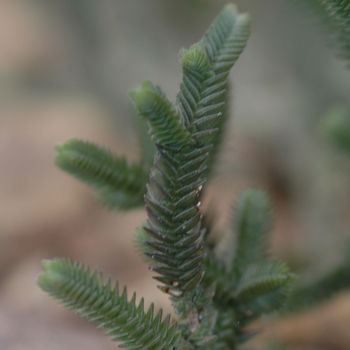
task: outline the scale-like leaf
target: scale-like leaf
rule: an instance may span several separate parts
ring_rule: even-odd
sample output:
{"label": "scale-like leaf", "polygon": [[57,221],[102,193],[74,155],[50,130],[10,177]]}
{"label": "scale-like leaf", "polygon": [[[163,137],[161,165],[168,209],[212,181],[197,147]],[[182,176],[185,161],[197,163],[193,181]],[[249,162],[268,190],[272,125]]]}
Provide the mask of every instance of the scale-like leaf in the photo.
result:
{"label": "scale-like leaf", "polygon": [[245,46],[250,33],[250,17],[246,14],[239,14],[235,5],[229,3],[216,18],[203,36],[201,42],[204,44],[206,52],[213,67],[215,74],[227,74],[242,52]]}
{"label": "scale-like leaf", "polygon": [[225,91],[224,100],[224,105],[221,111],[221,115],[216,124],[217,131],[211,140],[212,145],[212,149],[210,150],[209,155],[205,163],[207,167],[206,174],[207,178],[209,179],[215,176],[217,171],[216,170],[218,163],[218,159],[219,155],[222,150],[225,137],[228,131],[228,127],[227,123],[229,119],[230,113],[230,106],[229,101],[231,97],[230,94],[229,83],[227,82]]}
{"label": "scale-like leaf", "polygon": [[154,317],[153,312],[154,308],[153,304],[145,312],[142,298],[138,306],[135,301],[136,297],[135,292],[128,302],[126,287],[120,295],[118,284],[112,289],[110,279],[104,284],[102,274],[97,272],[90,273],[90,269],[79,263],[74,263],[67,259],[55,259],[43,261],[44,273],[39,276],[38,281],[39,286],[53,297],[60,300],[66,307],[73,309],[83,317],[88,318],[92,322],[97,323],[99,328],[105,330],[108,335],[113,336],[113,340],[122,342],[121,347],[129,349],[167,350],[171,349],[178,350],[191,349],[188,343],[182,339],[175,323],[171,324],[169,315],[163,319],[161,309]]}
{"label": "scale-like leaf", "polygon": [[183,126],[180,122],[180,119],[175,108],[158,86],[155,85],[149,81],[144,81],[139,89],[132,90],[129,94],[132,101],[136,107],[141,117],[145,118],[148,122],[150,126],[150,133],[155,143],[165,146],[174,147],[178,149],[184,146],[194,144],[194,140],[191,139],[190,134]]}
{"label": "scale-like leaf", "polygon": [[58,154],[55,161],[58,166],[94,188],[100,201],[108,207],[112,208],[127,209],[143,205],[143,196],[146,191],[146,184],[148,180],[149,168],[140,163],[129,164],[125,158],[114,155],[108,150],[93,143],[74,139],[72,139],[63,144],[56,146]]}
{"label": "scale-like leaf", "polygon": [[201,41],[187,50],[181,50],[180,59],[183,69],[183,77],[176,103],[180,110],[183,124],[191,130],[192,137],[196,139],[199,144],[205,144],[210,141],[217,131],[216,124],[219,118],[226,99],[227,79],[230,70],[243,50],[245,46],[250,33],[250,21],[249,16],[238,14],[235,5],[227,5],[217,17],[204,35]]}
{"label": "scale-like leaf", "polygon": [[210,346],[207,350],[226,350],[235,349],[237,344],[237,334],[240,333],[238,323],[235,314],[232,310],[228,309],[219,309],[217,316],[217,321],[214,328],[214,332],[218,338],[214,345]]}
{"label": "scale-like leaf", "polygon": [[271,206],[269,198],[264,192],[255,188],[247,188],[237,199],[234,207],[233,224],[233,229],[236,236],[236,246],[232,264],[237,280],[241,276],[246,267],[254,261],[258,261],[267,256],[267,249],[266,234],[272,229]]}
{"label": "scale-like leaf", "polygon": [[181,112],[181,119],[183,124],[188,128],[192,123],[199,103],[202,98],[202,91],[205,88],[204,81],[209,78],[214,76],[214,73],[211,69],[208,57],[205,52],[204,45],[198,43],[191,46],[188,50],[184,49],[181,50],[179,56],[183,71],[183,80],[180,86],[180,90],[177,96],[177,100],[176,102]]}
{"label": "scale-like leaf", "polygon": [[[180,319],[181,336],[176,324],[170,325],[170,315],[163,319],[161,312],[153,316],[153,305],[145,312],[142,300],[137,306],[135,293],[129,301],[125,287],[121,295],[117,284],[112,290],[109,281],[104,285],[102,275],[96,272],[91,274],[88,268],[68,260],[58,259],[44,263],[45,273],[39,277],[39,285],[50,294],[85,317],[96,323],[124,347],[131,349],[159,350],[212,349],[235,349],[238,342],[249,336],[242,329],[255,315],[279,305],[287,283],[281,276],[285,276],[280,265],[271,267],[266,262],[253,269],[254,264],[267,255],[262,239],[270,228],[269,203],[264,194],[256,190],[248,190],[241,197],[236,214],[237,245],[233,268],[214,255],[215,249],[205,251],[204,238],[211,231],[202,226],[201,199],[202,187],[214,163],[222,138],[223,125],[227,118],[228,80],[229,71],[244,48],[250,32],[250,18],[246,15],[239,15],[234,5],[227,5],[214,21],[200,42],[179,53],[183,72],[183,78],[175,106],[171,104],[159,87],[146,80],[139,89],[131,91],[130,96],[141,118],[147,121],[155,148],[154,160],[151,165],[149,154],[145,154],[143,163],[134,167],[98,146],[78,141],[59,147],[58,163],[64,168],[95,187],[107,198],[110,192],[114,196],[139,199],[145,192],[145,173],[148,180],[144,200],[148,217],[147,223],[137,230],[135,239],[138,249],[142,251],[160,284],[159,288],[170,295],[174,308]],[[145,149],[151,149],[147,140]],[[277,301],[271,300],[272,293]]]}
{"label": "scale-like leaf", "polygon": [[274,311],[282,307],[287,297],[292,282],[294,278],[285,264],[279,261],[270,259],[271,260],[263,260],[260,262],[253,263],[247,266],[235,290],[235,296],[239,303],[238,307],[241,311],[248,312],[258,315]]}
{"label": "scale-like leaf", "polygon": [[156,152],[156,148],[154,143],[151,139],[151,135],[149,135],[149,127],[147,122],[145,119],[137,118],[136,119],[136,124],[138,135],[138,139],[140,158],[145,165],[150,169],[153,164],[154,158]]}
{"label": "scale-like leaf", "polygon": [[[215,20],[215,30],[200,42],[180,51],[180,59],[183,69],[183,79],[174,109],[159,88],[148,82],[144,83],[140,89],[132,92],[131,97],[141,116],[148,120],[157,150],[145,198],[148,222],[144,229],[150,238],[144,243],[147,248],[145,253],[148,259],[153,259],[150,268],[160,275],[154,277],[163,284],[158,288],[171,295],[174,307],[181,317],[190,317],[197,321],[205,305],[211,301],[209,297],[197,297],[204,294],[200,282],[203,276],[203,241],[205,230],[200,229],[202,217],[199,198],[202,187],[206,179],[204,175],[207,168],[205,162],[212,147],[210,143],[217,131],[217,126],[227,98],[227,78],[229,71],[245,44],[248,35],[250,23],[248,17],[238,15],[234,7],[229,6],[224,9],[225,22]],[[216,337],[211,336],[212,327],[203,322],[194,326],[188,340],[196,346],[202,341],[209,342]],[[213,56],[209,58],[206,45],[211,35],[216,43],[215,32],[226,31],[218,41],[218,49]],[[202,333],[208,335],[201,341]]]}
{"label": "scale-like leaf", "polygon": [[205,273],[203,277],[202,283],[207,289],[211,286],[215,285],[215,290],[214,301],[219,304],[224,309],[227,303],[233,296],[233,275],[228,269],[224,261],[215,256],[214,252],[207,252],[204,262],[205,269]]}

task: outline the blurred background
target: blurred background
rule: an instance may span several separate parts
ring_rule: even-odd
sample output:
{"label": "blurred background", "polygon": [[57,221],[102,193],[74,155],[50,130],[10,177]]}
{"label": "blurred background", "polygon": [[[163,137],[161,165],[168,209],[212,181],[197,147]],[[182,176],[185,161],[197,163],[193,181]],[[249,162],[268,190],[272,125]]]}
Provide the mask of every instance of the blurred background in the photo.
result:
{"label": "blurred background", "polygon": [[[159,84],[174,102],[181,78],[181,70],[177,56],[179,49],[197,41],[226,2],[219,0],[59,0],[0,0],[0,346],[2,350],[114,349],[115,345],[89,324],[53,301],[36,286],[36,279],[41,270],[40,260],[60,256],[79,260],[101,270],[146,299],[146,303],[156,301],[156,306],[170,310],[167,297],[157,290],[147,267],[133,250],[132,236],[135,227],[146,219],[142,209],[126,213],[110,212],[99,206],[90,190],[54,166],[54,145],[73,137],[94,141],[130,158],[138,158],[138,148],[134,115],[128,99],[128,91],[147,79]],[[315,278],[341,261],[350,235],[350,160],[331,147],[319,133],[320,120],[335,106],[349,106],[350,72],[332,49],[328,48],[320,30],[315,23],[286,0],[237,0],[239,11],[251,13],[253,21],[252,34],[246,49],[233,69],[232,117],[216,180],[209,185],[208,200],[213,200],[219,212],[219,225],[226,225],[230,216],[231,204],[237,194],[248,185],[260,186],[269,192],[273,200],[276,225],[272,235],[274,253],[290,262],[294,269],[302,271],[301,279]],[[276,334],[302,349],[350,349],[350,294],[345,292],[319,308],[278,322],[266,330],[266,337]]]}

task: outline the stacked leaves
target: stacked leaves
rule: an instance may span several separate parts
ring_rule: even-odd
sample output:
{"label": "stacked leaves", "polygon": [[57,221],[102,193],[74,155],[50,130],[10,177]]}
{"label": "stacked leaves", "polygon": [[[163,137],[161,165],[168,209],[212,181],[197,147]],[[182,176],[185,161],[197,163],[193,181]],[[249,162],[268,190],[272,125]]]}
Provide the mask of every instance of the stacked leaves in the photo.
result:
{"label": "stacked leaves", "polygon": [[[268,253],[268,234],[272,228],[271,204],[267,196],[263,191],[253,188],[248,188],[239,195],[234,206],[232,222],[228,237],[224,237],[226,250],[218,252],[208,252],[205,262],[205,273],[202,284],[207,287],[215,283],[216,289],[213,300],[215,307],[218,311],[217,335],[219,335],[218,344],[214,349],[233,349],[234,345],[247,339],[256,333],[255,331],[249,333],[244,331],[245,326],[262,314],[271,312],[280,309],[284,304],[294,277],[289,271],[286,264],[270,257]],[[220,328],[227,329],[226,333]]]}
{"label": "stacked leaves", "polygon": [[175,106],[172,105],[158,87],[149,82],[143,83],[140,89],[131,92],[131,97],[140,115],[148,121],[152,138],[157,148],[154,164],[151,170],[150,178],[145,199],[149,220],[145,229],[152,238],[146,244],[155,251],[148,255],[157,262],[152,269],[162,275],[156,278],[164,283],[163,290],[182,297],[183,293],[196,287],[202,276],[203,242],[201,231],[201,218],[199,196],[202,186],[206,179],[204,175],[207,170],[205,163],[211,148],[211,141],[218,130],[216,125],[221,116],[226,97],[227,77],[230,69],[242,51],[249,33],[249,20],[247,16],[237,16],[233,7],[228,6],[221,14],[210,28],[201,41],[187,50],[183,49],[180,53],[180,59],[183,69],[183,79]]}
{"label": "stacked leaves", "polygon": [[250,32],[250,20],[248,16],[238,14],[234,5],[227,5],[198,43],[179,53],[184,76],[174,106],[159,87],[147,80],[129,94],[140,117],[148,123],[150,136],[155,148],[153,164],[146,155],[138,164],[128,164],[125,160],[94,144],[73,139],[58,147],[57,164],[96,189],[103,202],[110,206],[124,209],[139,205],[144,199],[148,216],[147,224],[138,228],[136,236],[137,246],[150,265],[150,269],[158,274],[154,277],[161,283],[159,288],[170,295],[178,318],[178,324],[169,325],[169,315],[163,322],[161,312],[153,317],[153,307],[145,313],[142,300],[137,307],[134,296],[128,302],[125,288],[121,296],[117,286],[112,290],[109,281],[104,285],[101,274],[90,274],[88,267],[62,259],[57,259],[43,264],[45,271],[39,278],[39,285],[54,297],[59,299],[68,307],[76,309],[81,315],[97,323],[117,340],[122,341],[125,348],[134,349],[233,349],[248,336],[242,327],[261,314],[281,307],[291,282],[291,275],[284,264],[269,257],[266,248],[266,235],[270,229],[270,203],[263,193],[254,189],[246,190],[238,200],[235,210],[235,224],[231,231],[231,243],[226,254],[231,259],[225,259],[206,243],[207,233],[211,231],[210,223],[202,221],[200,198],[202,187],[215,166],[215,156],[222,140],[223,125],[227,119],[228,81],[229,72],[244,48]]}
{"label": "stacked leaves", "polygon": [[176,324],[170,324],[170,314],[163,321],[161,309],[155,316],[153,303],[145,313],[144,309],[144,303],[143,298],[136,307],[136,294],[134,293],[130,301],[128,301],[126,287],[120,295],[118,282],[112,290],[110,278],[104,285],[102,274],[97,272],[90,273],[89,269],[82,264],[74,263],[66,259],[55,259],[51,261],[44,261],[43,266],[46,272],[39,277],[38,282],[41,288],[63,302],[67,308],[74,309],[84,317],[89,318],[91,322],[98,323],[100,329],[107,330],[106,334],[112,336],[114,341],[121,341],[124,348],[139,349],[177,349],[182,350],[189,349],[178,330]]}

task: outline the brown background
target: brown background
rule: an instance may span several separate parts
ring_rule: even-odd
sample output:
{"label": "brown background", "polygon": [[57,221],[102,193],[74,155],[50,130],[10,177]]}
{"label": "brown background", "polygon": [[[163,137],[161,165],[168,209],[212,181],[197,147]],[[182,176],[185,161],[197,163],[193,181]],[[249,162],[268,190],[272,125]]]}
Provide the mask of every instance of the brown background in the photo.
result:
{"label": "brown background", "polygon": [[[173,101],[182,75],[176,52],[196,42],[225,2],[211,0],[131,0],[127,1],[51,0],[0,0],[0,349],[7,350],[113,349],[114,345],[91,325],[59,306],[37,287],[35,281],[41,270],[40,260],[57,256],[64,256],[82,261],[127,285],[130,294],[134,291],[159,307],[170,310],[167,298],[157,289],[146,266],[133,250],[132,236],[135,228],[146,218],[142,209],[127,213],[109,212],[98,205],[89,189],[54,166],[55,144],[76,137],[97,142],[136,159],[138,152],[132,111],[126,92],[147,78],[161,85]],[[326,46],[316,27],[286,1],[269,0],[261,1],[246,0],[238,2],[240,10],[251,12],[253,19],[253,32],[247,48],[234,68],[232,76],[234,84],[231,122],[216,181],[209,186],[207,202],[213,200],[218,210],[221,228],[228,224],[233,199],[246,185],[258,185],[269,191],[274,203],[276,224],[272,239],[274,253],[298,266],[305,266],[300,279],[314,278],[341,261],[343,248],[349,238],[349,161],[326,143],[318,133],[319,120],[335,105],[348,103],[350,73]],[[349,349],[350,294],[345,293],[316,310],[272,325],[263,335],[279,335],[304,349]]]}

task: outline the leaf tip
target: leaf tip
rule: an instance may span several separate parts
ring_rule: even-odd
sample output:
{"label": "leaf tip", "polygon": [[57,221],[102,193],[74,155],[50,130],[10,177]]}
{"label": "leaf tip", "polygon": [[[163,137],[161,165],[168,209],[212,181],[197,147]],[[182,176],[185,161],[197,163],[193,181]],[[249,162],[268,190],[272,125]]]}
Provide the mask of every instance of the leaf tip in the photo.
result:
{"label": "leaf tip", "polygon": [[55,259],[51,260],[44,260],[42,261],[42,265],[44,272],[39,275],[37,279],[37,283],[41,289],[49,293],[56,291],[58,286],[59,287],[62,283],[64,278],[61,273],[60,274],[59,267],[60,259]]}
{"label": "leaf tip", "polygon": [[206,53],[204,45],[200,42],[199,42],[189,47],[191,48],[188,49],[182,48],[179,53],[179,58],[180,64],[184,67],[194,67],[199,70],[200,70],[209,66],[209,59]]}

